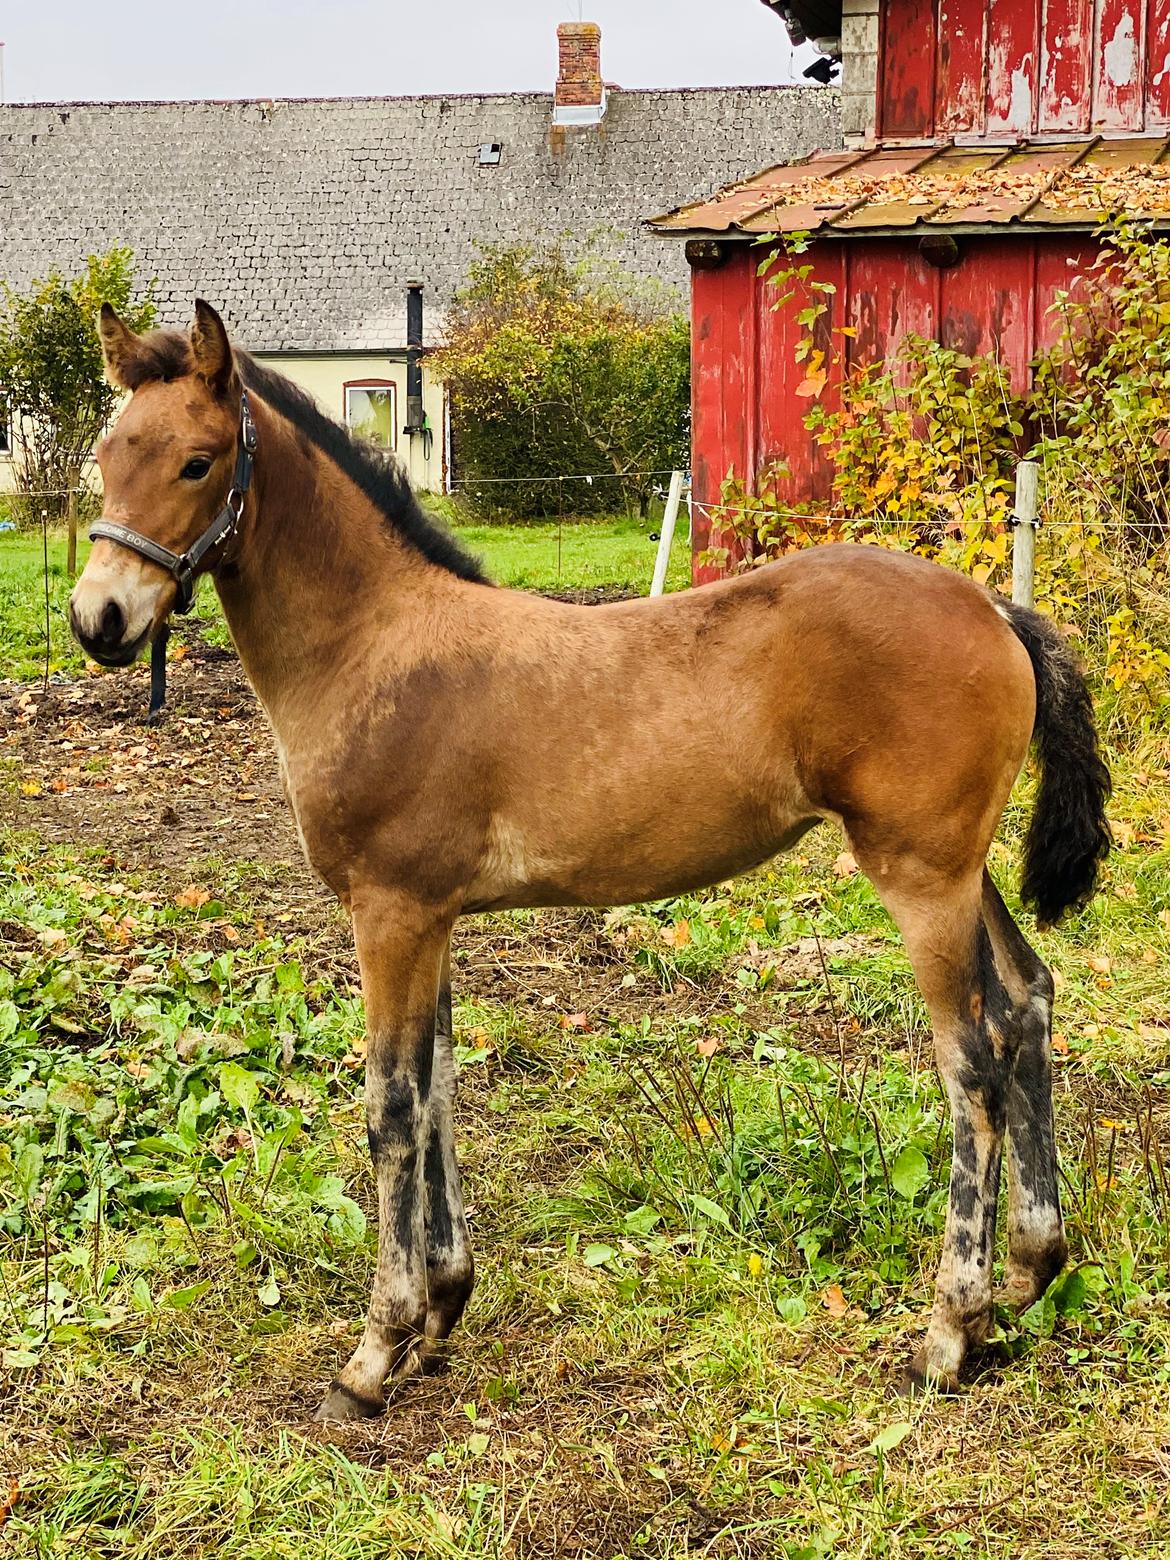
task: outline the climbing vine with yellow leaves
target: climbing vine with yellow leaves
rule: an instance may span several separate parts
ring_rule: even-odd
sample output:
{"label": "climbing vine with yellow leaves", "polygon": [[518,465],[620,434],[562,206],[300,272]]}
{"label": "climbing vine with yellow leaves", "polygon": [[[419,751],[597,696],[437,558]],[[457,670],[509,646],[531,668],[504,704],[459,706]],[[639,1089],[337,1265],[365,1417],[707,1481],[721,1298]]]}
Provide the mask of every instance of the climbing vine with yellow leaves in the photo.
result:
{"label": "climbing vine with yellow leaves", "polygon": [[[1031,388],[1015,391],[1002,365],[913,335],[904,338],[895,357],[883,363],[846,365],[847,327],[837,327],[827,348],[822,324],[834,287],[817,279],[803,235],[773,245],[758,269],[775,291],[774,308],[793,306],[802,333],[795,352],[805,376],[798,390],[811,402],[803,422],[830,464],[833,490],[827,505],[785,501],[785,464],[773,460],[748,482],[731,472],[714,515],[707,561],[741,571],[810,544],[847,539],[910,550],[962,570],[995,590],[1011,591],[1011,511],[1017,463],[1025,456],[1042,464],[1043,524],[1037,552],[1036,603],[1063,622],[1117,693],[1148,717],[1162,719],[1170,705],[1170,243],[1136,223],[1112,228],[1092,270],[1053,302],[1060,328],[1055,346],[1035,362]],[[832,405],[822,392],[833,382]]]}

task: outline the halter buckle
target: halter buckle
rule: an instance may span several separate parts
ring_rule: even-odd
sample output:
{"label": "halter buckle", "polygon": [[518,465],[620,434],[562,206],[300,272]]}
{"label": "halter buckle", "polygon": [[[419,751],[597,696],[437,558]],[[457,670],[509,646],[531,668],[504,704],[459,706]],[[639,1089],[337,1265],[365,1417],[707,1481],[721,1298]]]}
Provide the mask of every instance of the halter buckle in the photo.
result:
{"label": "halter buckle", "polygon": [[244,449],[250,455],[254,454],[257,446],[257,433],[246,391],[241,395],[241,441]]}
{"label": "halter buckle", "polygon": [[195,595],[195,582],[194,569],[187,554],[183,554],[177,561],[172,574],[176,584],[176,598],[172,610],[179,615],[186,615],[193,607]]}

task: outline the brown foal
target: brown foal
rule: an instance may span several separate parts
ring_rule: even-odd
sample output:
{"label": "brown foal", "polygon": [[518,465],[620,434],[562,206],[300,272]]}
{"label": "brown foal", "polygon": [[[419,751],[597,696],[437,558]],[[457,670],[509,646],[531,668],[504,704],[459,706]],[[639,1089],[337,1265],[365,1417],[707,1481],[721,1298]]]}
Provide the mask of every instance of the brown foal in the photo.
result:
{"label": "brown foal", "polygon": [[[127,664],[163,628],[191,565],[180,556],[209,535],[197,568],[212,572],[239,654],[274,730],[282,777],[308,860],[351,913],[368,1016],[367,1122],[379,1198],[378,1260],[364,1335],[318,1412],[341,1420],[379,1412],[387,1384],[433,1359],[466,1305],[474,1276],[453,1141],[449,938],[458,915],[492,908],[625,903],[675,895],[759,866],[823,819],[837,822],[903,935],[933,1023],[937,1058],[955,1119],[950,1204],[933,1314],[912,1378],[950,1387],[991,1321],[994,1235],[1003,1141],[1009,1146],[1008,1243],[1002,1298],[1023,1308],[1039,1297],[1066,1259],[1050,1098],[1051,975],[1014,923],[984,866],[989,843],[1034,736],[1042,765],[1039,797],[1026,848],[1023,893],[1045,923],[1089,897],[1109,839],[1104,813],[1110,778],[1098,754],[1087,688],[1061,636],[1040,616],[1009,606],[965,578],[916,558],[871,547],[823,546],[700,591],[584,609],[490,586],[453,539],[426,518],[397,469],[352,439],[288,382],[232,350],[219,316],[201,302],[191,332],[136,337],[107,308],[101,329],[109,376],[133,395],[97,454],[105,482],[105,519],[71,603],[74,631],[103,664]],[[254,479],[239,492],[241,438],[249,410],[256,429]]]}

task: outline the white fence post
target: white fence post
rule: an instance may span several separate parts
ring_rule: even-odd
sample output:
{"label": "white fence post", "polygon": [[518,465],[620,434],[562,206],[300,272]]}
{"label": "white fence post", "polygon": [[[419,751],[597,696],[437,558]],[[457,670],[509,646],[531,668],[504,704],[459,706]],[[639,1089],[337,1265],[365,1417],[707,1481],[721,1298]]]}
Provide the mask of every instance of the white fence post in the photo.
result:
{"label": "white fence post", "polygon": [[1039,515],[1038,499],[1039,479],[1039,466],[1035,461],[1025,460],[1018,463],[1012,537],[1012,602],[1030,608],[1034,605],[1035,539]]}
{"label": "white fence post", "polygon": [[677,519],[681,502],[684,475],[682,471],[676,470],[672,474],[661,529],[657,555],[649,594],[653,597],[663,594]]}

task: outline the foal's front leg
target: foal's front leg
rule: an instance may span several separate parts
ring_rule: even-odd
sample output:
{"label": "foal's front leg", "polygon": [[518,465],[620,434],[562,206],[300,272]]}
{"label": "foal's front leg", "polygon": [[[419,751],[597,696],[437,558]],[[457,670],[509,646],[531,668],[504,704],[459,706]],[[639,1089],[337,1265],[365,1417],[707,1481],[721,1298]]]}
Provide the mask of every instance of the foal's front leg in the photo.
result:
{"label": "foal's front leg", "polygon": [[367,1017],[366,1102],[367,1131],[378,1191],[379,1229],[377,1265],[365,1331],[358,1347],[333,1384],[316,1417],[322,1420],[347,1420],[375,1415],[384,1408],[384,1382],[420,1345],[425,1335],[428,1309],[424,1161],[429,1129],[429,1104],[435,1043],[435,1022],[441,970],[453,915],[406,895],[379,890],[353,894],[351,907]]}

